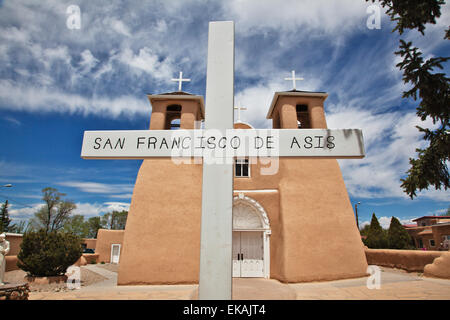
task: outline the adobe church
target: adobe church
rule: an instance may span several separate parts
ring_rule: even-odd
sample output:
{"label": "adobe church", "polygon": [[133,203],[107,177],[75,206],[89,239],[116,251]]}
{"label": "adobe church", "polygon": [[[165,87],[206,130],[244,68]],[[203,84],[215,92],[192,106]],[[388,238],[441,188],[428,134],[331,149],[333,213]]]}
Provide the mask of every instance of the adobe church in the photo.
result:
{"label": "adobe church", "polygon": [[[234,172],[233,232],[233,277],[263,277],[291,283],[361,277],[366,275],[367,263],[363,246],[340,168],[336,159],[322,158],[297,158],[281,157],[270,162],[265,159],[249,158],[235,159]],[[136,180],[126,226],[118,276],[118,285],[198,283],[199,277],[201,213],[202,209],[202,159],[196,159],[189,163],[177,163],[168,158],[153,158],[143,160]],[[328,95],[323,92],[294,91],[276,92],[268,109],[267,118],[272,120],[272,127],[278,129],[290,129],[327,128],[323,104]],[[152,109],[149,130],[171,130],[178,120],[180,129],[194,129],[205,116],[204,98],[181,91],[148,96]],[[234,125],[235,129],[253,129],[250,124],[238,121]],[[267,174],[271,169],[274,174]]]}

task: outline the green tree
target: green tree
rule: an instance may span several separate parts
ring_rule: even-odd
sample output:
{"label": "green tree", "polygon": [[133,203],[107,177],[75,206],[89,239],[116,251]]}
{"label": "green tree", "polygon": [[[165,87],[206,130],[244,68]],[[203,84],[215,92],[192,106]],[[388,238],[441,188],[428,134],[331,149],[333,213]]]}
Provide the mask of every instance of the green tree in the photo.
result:
{"label": "green tree", "polygon": [[369,231],[370,225],[368,224],[366,225],[362,228],[360,230],[360,234],[363,236],[367,236]]}
{"label": "green tree", "polygon": [[64,224],[63,229],[64,232],[71,233],[76,235],[82,238],[86,238],[88,236],[89,230],[89,226],[87,221],[85,221],[85,217],[82,215],[76,215],[69,217]]}
{"label": "green tree", "polygon": [[[450,158],[449,114],[450,110],[450,79],[443,73],[432,73],[437,69],[443,69],[443,63],[448,61],[450,57],[433,57],[425,60],[417,47],[413,47],[411,42],[400,41],[400,50],[394,53],[404,59],[396,66],[403,71],[403,81],[407,84],[411,85],[411,89],[403,93],[403,98],[419,99],[417,114],[422,121],[430,117],[435,125],[438,124],[436,129],[424,128],[417,126],[418,130],[424,134],[423,139],[429,143],[425,149],[415,149],[418,154],[418,159],[409,158],[410,166],[405,179],[401,179],[403,191],[412,199],[417,196],[416,192],[432,186],[436,189],[444,188],[446,190],[450,187],[449,174],[447,164]],[[397,30],[401,36],[405,29],[416,29],[424,36],[427,23],[435,24],[437,18],[441,17],[441,6],[446,3],[442,0],[381,0],[381,5],[388,8],[387,13],[393,21],[397,22],[393,32]],[[445,31],[444,40],[450,40],[450,28]],[[365,0],[374,2],[376,0]]]}
{"label": "green tree", "polygon": [[450,206],[449,206],[446,212],[443,213],[439,216],[450,216]]}
{"label": "green tree", "polygon": [[21,234],[26,233],[30,228],[30,223],[29,223],[26,221],[22,220],[17,223],[14,223],[12,227],[13,229],[12,233],[13,232]]}
{"label": "green tree", "polygon": [[125,228],[128,213],[129,212],[124,210],[122,211],[113,211],[109,213],[104,214],[102,217],[102,225],[107,228],[113,230],[124,230]]}
{"label": "green tree", "polygon": [[380,249],[387,248],[388,246],[387,235],[385,230],[383,230],[383,229],[379,223],[378,219],[376,218],[375,213],[373,213],[371,221],[367,235],[367,238],[363,240],[364,243],[367,247],[375,249]]}
{"label": "green tree", "polygon": [[4,204],[2,206],[0,210],[0,233],[7,232],[12,232],[14,231],[12,226],[10,226],[11,220],[9,217],[8,208],[8,200],[6,200]]}
{"label": "green tree", "polygon": [[408,233],[397,218],[392,217],[388,231],[388,240],[389,248],[394,249],[412,249],[411,246],[412,239]]}
{"label": "green tree", "polygon": [[65,275],[68,267],[75,263],[82,255],[81,239],[74,234],[58,232],[54,231],[48,232],[44,229],[36,232],[32,231],[24,234],[21,245],[21,249],[18,255],[18,261],[17,265],[31,276],[40,276],[38,277]]}
{"label": "green tree", "polygon": [[90,238],[97,238],[98,230],[102,228],[103,228],[103,226],[101,222],[101,217],[99,216],[95,216],[97,217],[92,217],[88,219],[86,223],[87,223],[88,227],[88,232],[87,237]]}
{"label": "green tree", "polygon": [[36,212],[34,216],[30,221],[33,229],[36,230],[40,230],[42,229],[48,232],[56,231],[61,230],[72,212],[77,206],[71,201],[65,200],[61,200],[66,194],[58,192],[58,190],[53,188],[48,187],[42,190],[43,194],[43,198],[42,198],[45,203],[45,205]]}

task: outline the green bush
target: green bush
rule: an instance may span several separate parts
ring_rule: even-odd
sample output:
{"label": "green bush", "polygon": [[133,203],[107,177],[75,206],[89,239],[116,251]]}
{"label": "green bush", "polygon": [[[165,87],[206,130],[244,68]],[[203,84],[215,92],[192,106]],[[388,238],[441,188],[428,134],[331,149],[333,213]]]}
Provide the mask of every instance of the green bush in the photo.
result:
{"label": "green bush", "polygon": [[392,217],[390,225],[388,232],[388,238],[389,248],[394,249],[412,249],[413,247],[411,244],[412,240],[408,233],[397,218]]}
{"label": "green bush", "polygon": [[81,239],[75,235],[71,234],[52,232],[48,233],[44,230],[34,232],[29,232],[24,234],[21,249],[18,255],[18,267],[27,272],[29,276],[37,276],[39,277],[64,275],[68,267],[72,265],[81,257],[82,253]]}
{"label": "green bush", "polygon": [[388,243],[387,234],[386,230],[383,229],[379,223],[374,213],[373,213],[371,221],[370,226],[367,233],[367,238],[363,240],[363,242],[368,248],[375,249],[384,249],[388,248]]}

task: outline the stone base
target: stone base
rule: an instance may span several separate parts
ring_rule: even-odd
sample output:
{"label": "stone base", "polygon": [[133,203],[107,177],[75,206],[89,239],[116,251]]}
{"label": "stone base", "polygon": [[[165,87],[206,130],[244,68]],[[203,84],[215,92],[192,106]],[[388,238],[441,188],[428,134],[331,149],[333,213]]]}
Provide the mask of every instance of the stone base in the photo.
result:
{"label": "stone base", "polygon": [[42,277],[26,276],[25,278],[29,283],[38,284],[45,284],[58,283],[62,283],[66,282],[68,277],[65,275],[61,276],[58,276]]}
{"label": "stone base", "polygon": [[6,283],[8,284],[0,285],[0,300],[28,300],[28,296],[30,291],[29,284],[27,283]]}

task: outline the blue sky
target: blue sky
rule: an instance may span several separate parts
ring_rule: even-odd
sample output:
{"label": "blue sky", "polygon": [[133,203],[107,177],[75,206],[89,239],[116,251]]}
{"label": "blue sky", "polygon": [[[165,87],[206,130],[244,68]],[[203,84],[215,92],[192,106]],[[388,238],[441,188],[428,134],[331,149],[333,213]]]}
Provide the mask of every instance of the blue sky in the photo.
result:
{"label": "blue sky", "polygon": [[[386,228],[392,215],[406,223],[415,217],[442,213],[450,205],[449,192],[430,190],[420,193],[418,199],[410,200],[400,189],[400,180],[409,167],[408,158],[415,155],[415,148],[425,146],[415,126],[421,122],[415,115],[416,102],[401,99],[402,91],[408,88],[401,82],[402,73],[394,66],[400,59],[393,54],[398,49],[399,34],[390,32],[394,26],[381,8],[381,29],[369,29],[366,24],[371,14],[366,11],[369,4],[362,0],[270,1],[266,0],[192,1],[6,1],[0,1],[0,185],[11,183],[14,188],[0,188],[0,201],[10,199],[12,219],[17,221],[31,217],[41,203],[41,189],[50,186],[56,188],[77,204],[76,213],[91,217],[113,210],[128,208],[137,172],[141,162],[136,160],[82,160],[80,156],[83,130],[136,130],[148,128],[151,110],[146,94],[176,91],[177,84],[170,81],[181,71],[191,82],[182,86],[184,91],[205,96],[208,21],[235,20],[235,101],[248,108],[242,114],[242,119],[258,128],[271,127],[265,116],[275,91],[291,90],[291,83],[283,79],[293,70],[306,80],[296,83],[299,90],[325,91],[330,95],[325,103],[328,126],[332,128],[362,128],[365,140],[367,157],[362,160],[339,160],[352,203],[361,202],[358,211],[362,226],[374,211]],[[406,32],[401,38],[412,41],[428,57],[446,55],[450,52],[449,42],[442,40],[446,26],[444,21],[450,21],[450,7],[447,3],[437,24],[427,26],[425,37],[414,31]],[[71,5],[79,6],[81,14],[81,29],[69,29],[66,24],[69,17],[65,10]]]}

